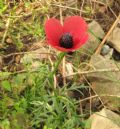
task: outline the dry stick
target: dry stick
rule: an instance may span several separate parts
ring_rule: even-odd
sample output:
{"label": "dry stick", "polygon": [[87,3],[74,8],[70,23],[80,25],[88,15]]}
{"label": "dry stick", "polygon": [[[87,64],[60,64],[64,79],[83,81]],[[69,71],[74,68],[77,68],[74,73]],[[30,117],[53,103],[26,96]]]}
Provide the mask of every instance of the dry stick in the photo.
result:
{"label": "dry stick", "polygon": [[100,4],[106,6],[108,6],[108,7],[115,17],[117,18],[116,14],[114,12],[110,6],[109,5],[107,1],[107,5],[105,3],[101,2],[100,1],[92,0],[92,2]]}
{"label": "dry stick", "polygon": [[[78,0],[75,0],[75,8],[78,8]],[[76,12],[77,14],[77,11]]]}
{"label": "dry stick", "polygon": [[106,0],[107,4],[105,4],[106,8],[108,7],[111,12],[115,17],[116,19],[117,17],[117,16],[110,6],[108,0],[107,2]]}
{"label": "dry stick", "polygon": [[[66,58],[65,60],[65,55],[62,62],[62,68],[63,80],[63,84],[66,85],[66,79],[64,75],[66,75],[65,62]],[[62,11],[61,7],[59,7],[60,13],[60,21],[63,26],[63,22]],[[61,3],[60,4],[61,6]]]}
{"label": "dry stick", "polygon": [[10,22],[10,18],[8,18],[6,25],[6,29],[4,34],[3,37],[2,42],[2,46],[4,44],[5,40],[8,30]]}
{"label": "dry stick", "polygon": [[79,100],[79,102],[83,102],[88,100],[91,99],[98,97],[100,96],[97,95],[93,95],[95,96],[92,96],[85,98],[81,100]]}
{"label": "dry stick", "polygon": [[92,99],[98,97],[113,97],[120,98],[120,96],[116,95],[112,95],[102,94],[101,95],[97,95],[85,98],[86,99],[79,100],[79,102],[88,101],[86,100]]}
{"label": "dry stick", "polygon": [[80,13],[80,16],[82,16],[82,12],[85,1],[83,0],[82,3],[80,11],[81,9]]}
{"label": "dry stick", "polygon": [[63,61],[62,65],[63,63],[63,70],[62,68],[63,72],[62,70],[63,74],[63,81],[64,87],[66,84],[66,77],[64,75],[66,75],[66,70],[65,65],[66,59],[64,55]]}
{"label": "dry stick", "polygon": [[108,32],[105,36],[100,44],[97,49],[95,53],[95,54],[99,54],[102,48],[102,47],[105,43],[108,37],[111,33],[115,27],[115,25],[116,27],[120,19],[120,13],[119,15],[113,24]]}
{"label": "dry stick", "polygon": [[86,13],[86,11],[85,11],[71,7],[60,5],[55,4],[51,4],[49,5],[57,6],[63,8],[65,8],[73,10],[80,12]]}
{"label": "dry stick", "polygon": [[21,52],[13,53],[6,55],[2,55],[3,58],[6,58],[12,56],[25,54],[43,54],[50,55],[54,55],[54,54],[47,52],[40,52],[34,51],[31,51],[27,52]]}
{"label": "dry stick", "polygon": [[109,69],[101,69],[97,70],[85,71],[79,71],[69,75],[65,76],[66,77],[77,75],[77,74],[81,75],[84,74],[82,75],[87,74],[94,73],[98,72],[96,73],[101,72],[119,72],[120,70],[118,68],[114,69],[116,68],[112,69],[111,68]]}
{"label": "dry stick", "polygon": [[111,7],[108,5],[108,7],[112,13],[115,17],[116,19],[117,17],[117,16]]}
{"label": "dry stick", "polygon": [[94,0],[92,0],[92,2],[100,4],[106,6],[106,4],[102,2]]}
{"label": "dry stick", "polygon": [[[85,80],[93,91],[95,91],[93,92],[97,95],[96,91],[93,89],[91,84],[87,79],[85,76],[83,76]],[[105,107],[105,106],[100,97],[98,95],[98,98],[103,106]],[[93,99],[89,100],[92,101],[92,100]]]}
{"label": "dry stick", "polygon": [[[31,47],[30,50],[35,50],[39,48],[41,48],[41,44],[45,42],[45,37],[39,42],[34,43]],[[39,47],[39,45],[40,45],[40,46]]]}
{"label": "dry stick", "polygon": [[[92,99],[90,98],[90,116],[92,113]],[[89,89],[89,94],[90,96],[91,97],[91,86]]]}
{"label": "dry stick", "polygon": [[[83,102],[79,102],[80,104],[80,111],[81,115],[83,115],[82,103]],[[83,121],[84,121],[83,117],[80,119]]]}
{"label": "dry stick", "polygon": [[92,13],[93,13],[92,1],[90,0],[90,2]]}
{"label": "dry stick", "polygon": [[[75,4],[77,2],[73,2],[68,5],[69,6],[71,6]],[[59,12],[57,13],[56,14],[54,17],[57,17],[60,13]],[[66,11],[67,9],[68,8],[63,8],[62,11]]]}

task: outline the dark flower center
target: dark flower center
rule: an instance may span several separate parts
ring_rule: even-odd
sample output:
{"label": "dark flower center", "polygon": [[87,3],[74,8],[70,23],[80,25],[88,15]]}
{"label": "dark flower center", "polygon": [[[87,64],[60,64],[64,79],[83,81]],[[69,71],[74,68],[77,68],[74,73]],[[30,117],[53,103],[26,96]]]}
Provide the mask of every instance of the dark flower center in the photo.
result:
{"label": "dark flower center", "polygon": [[64,48],[72,48],[73,46],[73,38],[71,34],[70,33],[66,33],[62,35],[59,41],[60,46]]}

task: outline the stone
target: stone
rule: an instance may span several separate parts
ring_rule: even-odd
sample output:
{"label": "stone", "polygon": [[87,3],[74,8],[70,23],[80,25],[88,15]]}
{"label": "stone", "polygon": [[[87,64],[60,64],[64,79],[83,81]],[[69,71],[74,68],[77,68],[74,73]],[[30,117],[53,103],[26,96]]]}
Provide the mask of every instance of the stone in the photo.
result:
{"label": "stone", "polygon": [[105,35],[105,34],[102,28],[99,23],[94,20],[93,22],[92,20],[91,24],[90,22],[88,26],[90,31],[89,32],[89,39],[87,43],[82,46],[81,50],[83,54],[88,55],[92,55],[95,51],[99,45],[101,41],[100,39],[102,39]]}
{"label": "stone", "polygon": [[91,128],[89,129],[120,129],[120,116],[113,112],[105,108],[103,109],[99,112],[93,114],[90,118],[91,122],[92,120],[91,124]]}
{"label": "stone", "polygon": [[116,27],[113,31],[109,36],[107,40],[110,45],[117,51],[120,52],[120,28]]}
{"label": "stone", "polygon": [[105,44],[102,48],[101,51],[101,53],[100,54],[104,56],[108,54],[110,51],[110,47],[109,46]]}
{"label": "stone", "polygon": [[[86,76],[89,81],[90,81],[91,85],[91,86],[101,99],[103,101],[104,105],[108,107],[109,109],[119,111],[120,105],[120,69],[119,71],[120,66],[120,62],[116,62],[113,60],[109,58],[106,58],[100,55],[93,55],[91,58],[90,64],[91,68],[90,70],[93,70],[97,72],[89,73]],[[104,71],[105,70],[107,71]]]}

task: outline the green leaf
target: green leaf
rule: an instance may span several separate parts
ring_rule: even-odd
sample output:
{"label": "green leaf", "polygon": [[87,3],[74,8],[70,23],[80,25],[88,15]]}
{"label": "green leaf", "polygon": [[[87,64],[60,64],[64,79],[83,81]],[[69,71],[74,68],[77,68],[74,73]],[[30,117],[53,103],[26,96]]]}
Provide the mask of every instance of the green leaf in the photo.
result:
{"label": "green leaf", "polygon": [[5,78],[9,77],[11,73],[9,72],[0,72],[0,77]]}
{"label": "green leaf", "polygon": [[91,127],[92,120],[90,119],[89,119],[85,121],[85,129],[90,129]]}
{"label": "green leaf", "polygon": [[53,128],[49,128],[46,126],[45,125],[43,129],[51,129]]}
{"label": "green leaf", "polygon": [[7,91],[11,91],[11,86],[9,81],[5,80],[3,81],[2,82],[2,87],[5,88],[3,89]]}
{"label": "green leaf", "polygon": [[8,119],[3,120],[0,124],[0,128],[5,129],[10,129],[10,123]]}

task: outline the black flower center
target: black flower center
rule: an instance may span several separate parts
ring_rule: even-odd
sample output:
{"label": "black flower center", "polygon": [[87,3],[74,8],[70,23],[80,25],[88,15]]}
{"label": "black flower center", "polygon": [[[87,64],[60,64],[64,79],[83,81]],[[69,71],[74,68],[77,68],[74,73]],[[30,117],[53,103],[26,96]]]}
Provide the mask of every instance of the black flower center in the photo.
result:
{"label": "black flower center", "polygon": [[66,33],[62,35],[59,41],[60,46],[64,48],[72,48],[73,46],[73,38],[71,34],[70,33]]}

